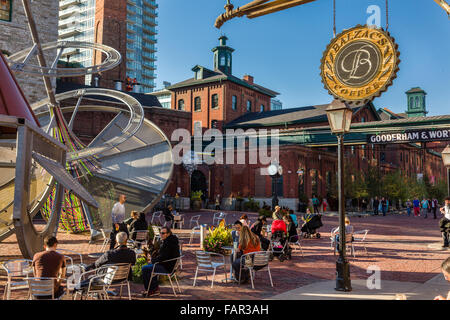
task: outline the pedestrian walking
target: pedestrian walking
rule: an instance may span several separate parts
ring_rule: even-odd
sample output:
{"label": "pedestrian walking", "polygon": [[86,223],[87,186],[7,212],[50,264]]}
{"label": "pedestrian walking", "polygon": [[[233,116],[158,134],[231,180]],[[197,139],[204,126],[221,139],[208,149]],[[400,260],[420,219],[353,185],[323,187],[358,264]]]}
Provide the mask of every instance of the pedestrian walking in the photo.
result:
{"label": "pedestrian walking", "polygon": [[450,197],[446,197],[448,198],[445,198],[445,202],[444,207],[440,208],[441,213],[445,216],[440,220],[439,224],[443,239],[443,246],[441,247],[445,248],[449,247],[450,243]]}
{"label": "pedestrian walking", "polygon": [[408,199],[405,204],[406,205],[407,213],[408,217],[410,217],[411,213],[412,201],[411,203],[410,199]]}
{"label": "pedestrian walking", "polygon": [[378,197],[375,197],[374,201],[373,199],[373,211],[374,215],[378,215],[379,210],[377,209],[379,209],[379,205],[380,203],[378,199]]}
{"label": "pedestrian walking", "polygon": [[427,202],[429,201],[425,198],[424,197],[421,203],[422,210],[422,214],[424,214],[424,218],[426,219],[428,215],[429,202]]}
{"label": "pedestrian walking", "polygon": [[381,209],[384,217],[385,215],[386,217],[387,207],[387,202],[385,198],[383,196],[381,201],[380,205],[381,203]]}
{"label": "pedestrian walking", "polygon": [[119,201],[115,203],[113,207],[111,212],[112,224],[112,230],[110,236],[110,250],[113,250],[116,244],[116,237],[117,233],[121,232],[125,232],[129,236],[128,228],[124,222],[125,216],[125,206],[124,204],[126,200],[126,196],[122,193],[119,197]]}
{"label": "pedestrian walking", "polygon": [[431,210],[433,214],[433,219],[437,219],[437,212],[438,206],[439,204],[437,199],[435,198],[434,197],[431,203]]}
{"label": "pedestrian walking", "polygon": [[420,216],[420,202],[416,196],[415,199],[413,201],[413,205],[414,215],[415,217]]}
{"label": "pedestrian walking", "polygon": [[320,202],[318,198],[317,199],[316,195],[313,195],[312,202],[314,208],[314,212],[318,214],[320,213],[318,208],[320,204]]}

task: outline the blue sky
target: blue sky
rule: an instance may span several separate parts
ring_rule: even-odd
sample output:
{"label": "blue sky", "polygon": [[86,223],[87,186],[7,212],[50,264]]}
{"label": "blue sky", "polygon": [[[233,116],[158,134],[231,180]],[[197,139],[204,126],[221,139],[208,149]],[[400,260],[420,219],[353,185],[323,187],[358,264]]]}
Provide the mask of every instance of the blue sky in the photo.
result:
{"label": "blue sky", "polygon": [[[299,107],[308,105],[329,103],[331,98],[323,87],[319,73],[320,60],[323,52],[332,37],[332,0],[317,0],[311,3],[254,19],[236,18],[224,24],[220,30],[214,27],[214,21],[224,10],[225,0],[159,0],[158,35],[157,87],[161,89],[163,80],[175,83],[193,77],[191,68],[197,64],[212,68],[213,62],[212,48],[218,44],[218,37],[224,33],[229,39],[228,44],[236,50],[233,55],[233,74],[241,78],[245,73],[255,77],[255,82],[280,93],[279,99],[283,102],[283,108]],[[407,109],[405,91],[420,85],[427,93],[427,104],[429,115],[450,114],[450,21],[444,11],[432,0],[389,0],[389,31],[399,45],[401,63],[398,77],[388,91],[374,101],[376,108],[387,107],[396,112],[403,112]],[[381,9],[381,25],[385,27],[385,0],[337,0],[337,33],[359,24],[365,24],[369,15],[366,11],[370,5],[378,5]],[[231,0],[236,7],[247,3],[251,0]]]}

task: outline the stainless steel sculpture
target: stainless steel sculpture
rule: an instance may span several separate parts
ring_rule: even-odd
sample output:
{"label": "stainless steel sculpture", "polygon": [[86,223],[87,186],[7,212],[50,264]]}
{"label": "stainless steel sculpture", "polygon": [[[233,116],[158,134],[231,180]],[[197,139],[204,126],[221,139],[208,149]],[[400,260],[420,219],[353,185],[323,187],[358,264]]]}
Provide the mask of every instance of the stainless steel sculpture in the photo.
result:
{"label": "stainless steel sculpture", "polygon": [[[134,98],[120,91],[97,88],[78,90],[55,95],[50,81],[50,77],[70,77],[101,72],[114,68],[121,63],[121,56],[117,50],[103,45],[80,42],[54,42],[41,45],[33,16],[29,0],[22,0],[34,46],[10,56],[8,62],[13,71],[42,76],[48,98],[32,106],[42,128],[25,119],[0,115],[0,241],[15,232],[20,249],[24,257],[31,258],[35,252],[42,250],[43,237],[57,232],[61,212],[67,205],[64,195],[75,195],[87,216],[92,236],[98,228],[111,228],[110,212],[113,202],[119,193],[127,193],[127,210],[148,211],[155,205],[167,188],[173,169],[172,151],[170,142],[161,130],[149,120],[145,119],[142,105]],[[89,145],[84,146],[72,130],[78,112],[116,112],[114,118]],[[102,52],[106,57],[101,64],[82,68],[58,68],[58,62],[66,49],[82,48]],[[69,173],[72,166],[92,161],[96,164],[87,176],[79,175],[73,176]],[[50,202],[51,206],[46,225],[40,227],[33,224],[33,218]],[[82,105],[91,96],[112,98],[118,102],[113,105]],[[44,51],[57,51],[51,65],[47,65]],[[60,108],[60,102],[68,99],[76,99],[74,106]],[[66,133],[65,145],[55,139],[62,132]],[[63,114],[70,112],[71,117],[68,124]],[[31,63],[33,57],[37,57],[38,65]]]}

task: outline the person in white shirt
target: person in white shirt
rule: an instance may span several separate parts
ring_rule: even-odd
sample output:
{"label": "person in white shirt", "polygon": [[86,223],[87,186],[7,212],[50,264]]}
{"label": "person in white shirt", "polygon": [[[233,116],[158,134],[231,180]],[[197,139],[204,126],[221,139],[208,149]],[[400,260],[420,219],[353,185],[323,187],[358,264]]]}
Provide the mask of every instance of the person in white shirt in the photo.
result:
{"label": "person in white shirt", "polygon": [[449,239],[450,241],[450,197],[446,197],[448,198],[445,198],[445,202],[444,207],[440,208],[441,213],[445,216],[440,220],[439,226],[440,224],[440,230],[442,234],[444,243],[442,247],[444,248],[448,248],[450,244]]}
{"label": "person in white shirt", "polygon": [[126,196],[122,193],[119,197],[119,201],[116,203],[114,205],[111,212],[112,224],[112,231],[110,235],[110,250],[114,249],[114,248],[116,244],[116,237],[117,233],[122,231],[127,233],[128,236],[128,230],[126,224],[124,223],[125,217],[125,206],[124,204],[126,200]]}

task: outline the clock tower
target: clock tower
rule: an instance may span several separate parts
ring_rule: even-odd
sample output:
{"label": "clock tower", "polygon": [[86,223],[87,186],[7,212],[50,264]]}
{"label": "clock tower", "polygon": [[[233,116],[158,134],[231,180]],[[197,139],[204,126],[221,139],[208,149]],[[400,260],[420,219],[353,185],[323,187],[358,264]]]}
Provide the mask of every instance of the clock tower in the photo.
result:
{"label": "clock tower", "polygon": [[426,101],[425,97],[427,94],[425,91],[418,87],[415,87],[406,92],[408,109],[406,112],[409,118],[410,117],[425,117],[428,112],[426,109]]}
{"label": "clock tower", "polygon": [[234,49],[226,45],[226,41],[229,39],[225,36],[221,36],[219,39],[219,46],[212,49],[214,56],[214,70],[218,70],[222,71],[225,75],[232,75],[232,54]]}

